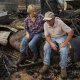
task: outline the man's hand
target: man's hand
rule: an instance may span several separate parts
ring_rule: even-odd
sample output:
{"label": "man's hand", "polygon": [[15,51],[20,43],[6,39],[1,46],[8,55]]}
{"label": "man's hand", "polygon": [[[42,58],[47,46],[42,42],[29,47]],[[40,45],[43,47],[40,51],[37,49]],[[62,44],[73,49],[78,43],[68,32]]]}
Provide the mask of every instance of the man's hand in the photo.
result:
{"label": "man's hand", "polygon": [[64,42],[61,43],[59,47],[61,48],[66,46],[67,44],[68,46],[68,43],[71,39],[74,33],[72,30],[68,33],[68,35]]}
{"label": "man's hand", "polygon": [[57,50],[57,46],[58,47],[55,43],[51,42],[51,45],[52,49]]}
{"label": "man's hand", "polygon": [[61,48],[67,46],[69,44],[67,42],[63,42],[58,46]]}

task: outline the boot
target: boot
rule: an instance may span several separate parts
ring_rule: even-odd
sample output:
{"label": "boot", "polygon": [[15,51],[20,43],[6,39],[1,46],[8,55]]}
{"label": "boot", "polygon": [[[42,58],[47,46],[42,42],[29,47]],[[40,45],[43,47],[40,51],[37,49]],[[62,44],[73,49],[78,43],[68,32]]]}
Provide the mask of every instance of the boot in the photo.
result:
{"label": "boot", "polygon": [[28,51],[29,53],[29,46],[27,46],[25,53],[21,53],[19,58],[17,62],[17,65],[21,64],[23,61],[29,58]]}
{"label": "boot", "polygon": [[49,65],[44,64],[44,65],[39,72],[41,74],[43,74],[47,72],[49,68]]}
{"label": "boot", "polygon": [[34,62],[37,61],[38,55],[38,53],[34,53],[32,59],[30,59]]}
{"label": "boot", "polygon": [[61,76],[62,78],[66,78],[67,77],[67,73],[66,68],[61,68]]}
{"label": "boot", "polygon": [[17,65],[21,64],[23,61],[27,59],[26,54],[22,53],[21,55],[20,53],[20,56],[17,62]]}

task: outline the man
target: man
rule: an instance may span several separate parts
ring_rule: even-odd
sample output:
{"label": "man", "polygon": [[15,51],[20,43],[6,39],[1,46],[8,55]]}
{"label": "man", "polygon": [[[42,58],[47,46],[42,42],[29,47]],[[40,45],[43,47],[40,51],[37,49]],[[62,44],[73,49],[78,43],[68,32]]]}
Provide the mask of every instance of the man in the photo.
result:
{"label": "man", "polygon": [[41,74],[45,73],[48,69],[50,65],[50,59],[51,49],[57,50],[58,48],[58,46],[56,44],[57,42],[59,46],[60,57],[60,63],[59,64],[61,68],[61,77],[66,77],[67,75],[66,69],[67,63],[68,53],[69,49],[68,44],[71,39],[73,35],[73,33],[72,29],[63,22],[59,17],[55,17],[54,13],[52,12],[47,12],[46,11],[45,16],[43,20],[45,20],[44,27],[44,33],[46,41],[45,45],[44,46],[44,60],[43,61],[44,65],[40,71]]}

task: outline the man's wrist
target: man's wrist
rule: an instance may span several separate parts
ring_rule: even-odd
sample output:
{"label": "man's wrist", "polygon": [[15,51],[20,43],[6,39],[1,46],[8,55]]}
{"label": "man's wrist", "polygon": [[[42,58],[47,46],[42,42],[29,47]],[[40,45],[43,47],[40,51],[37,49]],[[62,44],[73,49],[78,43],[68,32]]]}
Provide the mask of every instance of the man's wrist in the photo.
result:
{"label": "man's wrist", "polygon": [[64,41],[64,44],[68,44],[69,41]]}
{"label": "man's wrist", "polygon": [[52,42],[50,40],[50,45],[52,45]]}

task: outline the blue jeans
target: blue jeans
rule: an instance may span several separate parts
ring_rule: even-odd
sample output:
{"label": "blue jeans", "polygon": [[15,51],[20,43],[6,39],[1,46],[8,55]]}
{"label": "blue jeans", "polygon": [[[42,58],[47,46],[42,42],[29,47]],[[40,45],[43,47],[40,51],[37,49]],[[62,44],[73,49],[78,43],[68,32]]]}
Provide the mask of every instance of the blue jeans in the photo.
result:
{"label": "blue jeans", "polygon": [[30,38],[28,39],[25,37],[22,38],[20,46],[20,53],[24,53],[28,45],[29,47],[33,53],[37,53],[37,49],[36,44],[38,41],[42,36],[42,32],[40,32],[36,34],[30,33]]}
{"label": "blue jeans", "polygon": [[[69,51],[68,44],[67,46],[60,48],[59,53],[60,51],[60,63],[59,64],[61,68],[65,68],[67,66],[68,52]],[[43,63],[49,65],[50,65],[50,59],[51,51],[51,47],[48,43],[47,40],[44,46],[44,59]],[[62,43],[66,38],[66,36],[62,36],[62,37],[55,38],[51,38],[51,41],[54,42],[56,41],[58,44]]]}

